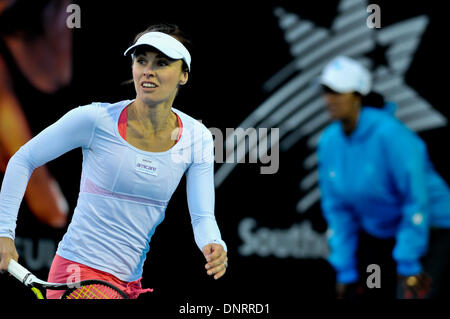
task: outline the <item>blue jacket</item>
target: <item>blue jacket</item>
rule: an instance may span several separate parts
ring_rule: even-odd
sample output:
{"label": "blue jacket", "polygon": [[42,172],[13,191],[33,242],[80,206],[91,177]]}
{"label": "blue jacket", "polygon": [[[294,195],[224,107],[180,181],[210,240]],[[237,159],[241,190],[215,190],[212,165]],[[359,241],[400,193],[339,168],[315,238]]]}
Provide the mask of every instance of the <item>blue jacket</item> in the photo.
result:
{"label": "blue jacket", "polygon": [[328,223],[330,251],[329,261],[337,273],[337,281],[343,283],[354,282],[358,279],[356,253],[358,243],[358,234],[361,229],[377,238],[395,238],[396,242],[393,252],[393,257],[397,264],[397,272],[402,275],[414,275],[422,271],[420,260],[427,250],[429,226],[450,228],[450,192],[447,184],[435,171],[428,155],[425,143],[413,132],[387,111],[393,105],[387,105],[384,110],[365,106],[361,110],[356,129],[349,136],[345,135],[341,123],[337,121],[326,128],[320,139],[318,147],[319,171],[319,182],[321,194],[321,205],[324,217]]}

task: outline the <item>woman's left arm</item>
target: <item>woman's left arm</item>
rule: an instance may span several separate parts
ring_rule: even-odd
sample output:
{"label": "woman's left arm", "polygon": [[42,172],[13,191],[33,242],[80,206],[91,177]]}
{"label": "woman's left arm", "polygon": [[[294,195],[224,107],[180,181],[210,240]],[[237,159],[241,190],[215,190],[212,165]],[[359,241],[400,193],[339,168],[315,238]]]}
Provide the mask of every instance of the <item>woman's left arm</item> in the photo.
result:
{"label": "woman's left arm", "polygon": [[225,243],[221,238],[221,234],[214,215],[215,194],[214,185],[214,145],[211,133],[206,129],[196,131],[201,136],[195,136],[194,146],[193,161],[186,173],[188,205],[196,244],[200,249],[204,255],[207,262],[205,266],[208,275],[214,275],[215,280],[222,277],[226,271],[227,264],[228,260],[227,255],[227,247]]}
{"label": "woman's left arm", "polygon": [[384,146],[387,148],[386,153],[388,164],[393,177],[393,182],[399,194],[402,205],[402,218],[396,236],[396,244],[393,252],[393,256],[397,263],[397,271],[399,275],[406,276],[417,275],[422,272],[422,267],[420,263],[420,258],[425,254],[428,245],[429,225],[428,198],[426,183],[426,167],[428,158],[425,144],[417,135],[404,126],[398,125],[393,128],[385,137]]}

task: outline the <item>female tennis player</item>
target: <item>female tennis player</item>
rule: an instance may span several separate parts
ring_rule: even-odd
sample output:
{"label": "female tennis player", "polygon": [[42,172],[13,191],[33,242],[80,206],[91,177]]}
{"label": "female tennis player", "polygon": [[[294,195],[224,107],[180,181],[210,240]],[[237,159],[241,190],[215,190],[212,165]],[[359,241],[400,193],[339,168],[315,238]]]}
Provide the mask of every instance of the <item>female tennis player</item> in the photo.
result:
{"label": "female tennis player", "polygon": [[[337,297],[364,296],[410,298],[439,297],[448,290],[443,281],[450,269],[449,259],[450,251],[450,192],[447,184],[435,170],[429,158],[425,143],[415,134],[393,116],[395,106],[391,103],[384,103],[384,98],[371,92],[371,77],[369,71],[356,61],[347,57],[337,57],[325,67],[320,79],[329,113],[334,121],[322,134],[318,148],[320,189],[322,210],[329,227],[331,252],[329,259],[337,274]],[[369,275],[367,269],[370,264],[380,265],[381,287],[369,289],[366,281]],[[432,280],[430,288],[430,275]]]}
{"label": "female tennis player", "polygon": [[[166,207],[182,176],[186,174],[188,204],[196,243],[203,253],[207,261],[205,266],[207,273],[217,279],[224,275],[227,265],[227,247],[222,239],[214,214],[214,197],[213,168],[214,160],[212,135],[204,125],[172,106],[180,86],[185,85],[189,77],[191,57],[185,45],[188,41],[176,25],[157,25],[149,28],[137,36],[134,43],[124,53],[132,57],[132,73],[137,98],[113,103],[94,103],[73,109],[20,148],[9,162],[2,185],[0,202],[0,270],[6,270],[10,258],[17,260],[18,256],[13,242],[18,211],[29,177],[34,169],[75,148],[82,147],[83,159],[79,197],[70,225],[59,245],[49,273],[48,282],[64,282],[72,280],[76,269],[77,280],[94,279],[106,280],[124,290],[132,299],[149,289],[142,289],[140,281],[151,238],[157,226],[163,221]],[[61,291],[48,291],[47,298],[59,298]]]}

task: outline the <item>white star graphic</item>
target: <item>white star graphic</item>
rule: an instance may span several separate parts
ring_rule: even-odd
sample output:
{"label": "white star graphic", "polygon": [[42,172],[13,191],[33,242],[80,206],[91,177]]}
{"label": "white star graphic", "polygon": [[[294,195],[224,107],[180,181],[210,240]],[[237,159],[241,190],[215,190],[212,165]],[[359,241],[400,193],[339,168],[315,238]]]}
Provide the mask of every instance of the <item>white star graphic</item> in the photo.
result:
{"label": "white star graphic", "polygon": [[[271,95],[248,116],[238,127],[245,128],[264,128],[279,127],[280,149],[286,151],[303,138],[307,138],[306,143],[311,153],[303,160],[303,165],[308,173],[299,183],[304,195],[297,204],[297,211],[301,213],[305,212],[321,198],[318,186],[317,157],[315,152],[319,136],[331,120],[324,110],[324,103],[316,84],[317,79],[325,64],[338,55],[346,55],[359,61],[372,70],[374,78],[374,90],[382,94],[387,100],[396,102],[397,106],[396,116],[413,130],[420,131],[445,126],[447,122],[446,118],[437,111],[405,82],[405,74],[408,70],[428,23],[428,17],[424,15],[408,19],[380,29],[370,29],[366,23],[369,14],[366,10],[368,4],[366,0],[343,0],[339,3],[338,12],[330,30],[316,26],[313,22],[301,19],[297,14],[287,12],[282,8],[276,8],[273,13],[278,17],[280,26],[284,31],[285,40],[290,46],[290,52],[294,59],[267,81],[262,87]],[[215,175],[216,187],[220,185],[234,169],[236,163],[223,163]],[[385,47],[387,65],[378,65],[373,70],[374,61],[369,57],[379,47]],[[232,145],[237,148],[245,140],[240,140],[236,146],[228,140],[224,145]],[[256,148],[254,143],[246,152]]]}

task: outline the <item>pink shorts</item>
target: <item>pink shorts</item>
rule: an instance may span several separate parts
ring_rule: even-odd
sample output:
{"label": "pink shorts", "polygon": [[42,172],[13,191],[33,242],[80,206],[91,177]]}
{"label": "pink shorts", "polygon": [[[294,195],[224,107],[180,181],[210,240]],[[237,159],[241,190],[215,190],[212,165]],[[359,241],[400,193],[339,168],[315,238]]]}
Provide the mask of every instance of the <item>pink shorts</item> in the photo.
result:
{"label": "pink shorts", "polygon": [[[87,280],[91,279],[102,280],[110,283],[122,290],[128,295],[130,299],[136,299],[140,294],[153,291],[153,289],[143,289],[141,283],[141,278],[132,282],[125,282],[110,274],[64,258],[56,254],[51,266],[48,278],[48,282],[61,283],[65,283],[69,280],[72,283],[75,274],[77,281]],[[64,292],[64,290],[48,290],[46,295],[47,299],[59,299]]]}

